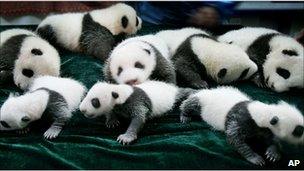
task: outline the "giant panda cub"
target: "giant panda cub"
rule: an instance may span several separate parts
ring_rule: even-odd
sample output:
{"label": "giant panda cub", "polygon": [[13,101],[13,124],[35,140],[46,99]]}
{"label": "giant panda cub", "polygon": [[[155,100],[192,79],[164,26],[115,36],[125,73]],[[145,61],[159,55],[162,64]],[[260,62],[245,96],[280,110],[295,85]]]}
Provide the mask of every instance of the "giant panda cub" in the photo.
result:
{"label": "giant panda cub", "polygon": [[294,107],[282,101],[277,104],[267,104],[257,101],[252,101],[247,95],[232,87],[219,87],[212,89],[205,89],[189,96],[189,98],[182,103],[180,107],[181,111],[181,122],[184,123],[190,121],[190,114],[199,114],[203,120],[217,130],[225,132],[228,143],[234,147],[240,154],[250,162],[257,165],[264,165],[265,163],[263,157],[258,154],[253,149],[248,143],[259,139],[262,144],[266,144],[267,148],[265,154],[266,158],[273,162],[280,159],[280,155],[278,147],[278,140],[283,140],[295,144],[304,144],[304,137],[303,133],[304,129],[304,118],[300,111]]}
{"label": "giant panda cub", "polygon": [[142,127],[143,127],[147,119],[162,116],[169,111],[176,105],[187,98],[195,90],[189,89],[181,89],[172,84],[156,81],[147,81],[134,87],[126,84],[112,84],[104,82],[96,83],[89,91],[84,99],[81,103],[79,109],[87,118],[94,118],[98,116],[106,116],[106,123],[107,127],[113,127],[119,124],[117,117],[119,116],[132,119],[126,133],[120,135],[116,140],[124,145],[128,144],[137,139],[137,135]]}
{"label": "giant panda cub", "polygon": [[55,45],[58,45],[72,51],[80,52],[80,51],[92,56],[105,60],[115,44],[115,38],[113,37],[122,34],[133,34],[137,32],[137,30],[141,28],[141,19],[137,17],[136,12],[132,7],[122,3],[118,3],[107,8],[95,10],[85,13],[69,13],[52,15],[43,20],[39,25],[37,29],[38,34]]}
{"label": "giant panda cub", "polygon": [[106,80],[113,83],[124,84],[128,84],[133,85],[142,83],[147,80],[154,80],[163,81],[169,83],[175,83],[176,81],[175,73],[174,68],[169,58],[169,52],[167,46],[163,40],[153,35],[146,35],[144,36],[140,36],[127,39],[114,48],[104,67],[104,75]]}
{"label": "giant panda cub", "polygon": [[263,28],[257,28],[247,27],[238,30],[234,30],[226,33],[217,39],[222,42],[231,43],[239,46],[247,52],[249,56],[258,66],[258,72],[253,79],[256,84],[262,87],[267,87],[277,92],[287,91],[291,88],[304,88],[304,74],[303,70],[304,66],[304,57],[303,46],[295,40],[288,36],[271,29]]}
{"label": "giant panda cub", "polygon": [[[245,51],[235,45],[230,45],[225,43],[221,43],[217,41],[207,33],[201,30],[192,28],[184,28],[184,29],[159,33],[162,38],[168,42],[175,42],[174,39],[177,41],[184,41],[179,43],[171,43],[171,50],[173,54],[171,58],[175,68],[178,85],[185,87],[198,88],[206,88],[209,84],[204,80],[208,77],[220,84],[226,84],[234,81],[247,79],[257,71],[257,67],[255,63],[251,61]],[[181,35],[181,37],[175,35]]]}
{"label": "giant panda cub", "polygon": [[0,33],[1,40],[0,49],[0,84],[3,84],[13,82],[21,89],[26,89],[33,79],[40,75],[44,75],[59,76],[60,72],[60,58],[57,50],[46,41],[37,36],[35,33],[28,30],[20,29],[10,29]]}
{"label": "giant panda cub", "polygon": [[29,124],[35,121],[40,120],[46,120],[51,122],[50,125],[51,125],[44,134],[44,137],[48,139],[56,138],[61,131],[66,122],[72,117],[72,112],[77,109],[86,91],[86,89],[82,84],[77,81],[67,78],[63,78],[48,76],[43,76],[35,79],[32,84],[28,92],[23,95],[19,96],[10,95],[10,96],[4,103],[1,108],[0,119],[0,130],[18,130],[26,128]]}

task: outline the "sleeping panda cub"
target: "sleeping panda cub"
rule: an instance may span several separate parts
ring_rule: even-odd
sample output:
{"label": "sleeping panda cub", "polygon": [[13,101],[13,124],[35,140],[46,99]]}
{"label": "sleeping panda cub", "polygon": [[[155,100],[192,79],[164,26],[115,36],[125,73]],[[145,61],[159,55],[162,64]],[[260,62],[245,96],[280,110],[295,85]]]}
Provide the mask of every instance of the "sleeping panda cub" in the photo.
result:
{"label": "sleeping panda cub", "polygon": [[43,76],[35,79],[32,84],[29,91],[21,96],[17,96],[11,95],[4,103],[1,108],[0,119],[0,130],[18,130],[26,128],[29,124],[35,121],[40,120],[46,120],[51,122],[50,126],[46,132],[44,133],[44,137],[48,139],[56,138],[58,136],[66,122],[72,117],[72,112],[77,109],[86,91],[86,89],[82,84],[77,81],[67,78],[63,78],[48,76]]}
{"label": "sleeping panda cub", "polygon": [[46,41],[37,36],[36,34],[28,30],[20,29],[10,29],[0,33],[1,40],[0,49],[0,84],[4,84],[6,83],[13,82],[20,88],[24,90],[27,89],[32,80],[38,76],[43,75],[59,76],[60,72],[60,58],[57,50]]}
{"label": "sleeping panda cub", "polygon": [[147,119],[163,116],[163,115],[171,110],[176,105],[188,97],[188,96],[195,91],[191,89],[181,89],[172,84],[156,81],[147,81],[143,83],[135,86],[131,86],[126,84],[112,84],[104,82],[96,83],[89,91],[84,99],[81,103],[79,109],[87,118],[94,118],[98,116],[106,116],[106,123],[107,127],[113,127],[119,124],[116,116],[120,116],[131,119],[130,125],[125,133],[120,135],[116,140],[125,145],[135,141],[139,132],[144,125]]}
{"label": "sleeping panda cub", "polygon": [[135,34],[141,27],[142,20],[136,16],[136,11],[132,7],[122,3],[118,3],[107,8],[103,9],[94,10],[87,13],[69,13],[52,15],[43,20],[39,25],[37,29],[38,34],[53,44],[58,45],[72,51],[80,52],[80,51],[103,60],[107,58],[115,43],[115,38],[113,37],[122,34]]}
{"label": "sleeping panda cub", "polygon": [[104,68],[104,75],[106,80],[112,83],[125,84],[133,85],[142,83],[147,80],[154,80],[163,81],[169,83],[175,83],[176,81],[175,73],[174,68],[169,58],[169,53],[168,48],[165,43],[159,38],[153,35],[147,35],[143,36],[140,36],[127,39],[115,47],[107,61]]}
{"label": "sleeping panda cub", "polygon": [[262,87],[267,87],[277,92],[287,91],[292,88],[304,88],[304,74],[303,70],[304,66],[304,53],[303,46],[295,40],[288,36],[271,29],[263,28],[259,28],[248,27],[237,30],[234,30],[226,33],[217,39],[222,42],[231,43],[239,46],[247,52],[251,60],[253,60],[258,66],[258,72],[253,79],[256,84]]}
{"label": "sleeping panda cub", "polygon": [[[171,43],[171,50],[174,54],[171,58],[175,68],[178,86],[189,87],[198,89],[201,88],[206,88],[209,84],[204,80],[208,77],[220,84],[226,84],[234,81],[247,79],[257,71],[257,67],[255,63],[249,59],[248,55],[242,49],[235,45],[230,45],[225,43],[221,43],[217,41],[204,31],[198,29],[188,28],[160,33],[159,34],[163,39],[167,39],[167,42],[175,42],[174,39],[177,41],[184,41],[179,44],[175,43]],[[180,37],[175,35],[183,35]]]}
{"label": "sleeping panda cub", "polygon": [[207,90],[202,90],[194,94],[190,95],[188,99],[183,102],[180,107],[181,113],[181,122],[184,123],[190,121],[190,114],[199,114],[203,120],[217,130],[225,132],[228,143],[234,147],[240,154],[250,162],[257,165],[264,165],[265,163],[263,157],[256,153],[248,143],[258,139],[268,146],[265,154],[266,158],[273,162],[279,160],[280,156],[278,140],[283,140],[295,144],[304,144],[304,137],[303,133],[304,129],[304,118],[300,111],[293,106],[282,101],[277,104],[267,104],[257,101],[252,101],[247,95],[232,87],[219,87]]}

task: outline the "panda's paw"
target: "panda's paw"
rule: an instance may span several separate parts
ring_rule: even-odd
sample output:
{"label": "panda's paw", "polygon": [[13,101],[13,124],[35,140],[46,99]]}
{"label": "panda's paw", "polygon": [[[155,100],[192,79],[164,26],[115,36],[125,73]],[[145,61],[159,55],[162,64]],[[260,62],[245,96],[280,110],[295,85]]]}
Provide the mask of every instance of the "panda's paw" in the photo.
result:
{"label": "panda's paw", "polygon": [[265,163],[264,159],[260,156],[256,154],[257,155],[251,156],[253,157],[248,157],[247,160],[253,164],[261,166],[265,165]]}
{"label": "panda's paw", "polygon": [[111,120],[106,122],[106,126],[109,128],[115,128],[116,127],[121,123],[117,120]]}
{"label": "panda's paw", "polygon": [[132,142],[137,139],[137,136],[135,135],[133,135],[125,133],[126,134],[122,134],[118,136],[117,141],[122,144],[124,145],[128,145]]}
{"label": "panda's paw", "polygon": [[44,138],[49,139],[53,139],[57,137],[61,131],[63,129],[55,127],[52,127],[48,129],[44,134]]}
{"label": "panda's paw", "polygon": [[190,122],[191,120],[191,118],[183,115],[181,115],[180,118],[180,122],[184,124]]}
{"label": "panda's paw", "polygon": [[23,135],[28,133],[30,130],[28,127],[20,130],[17,130],[16,133],[19,134]]}
{"label": "panda's paw", "polygon": [[266,159],[267,159],[272,162],[276,162],[276,161],[280,160],[281,156],[280,154],[275,147],[271,146],[269,147],[268,147],[265,153]]}
{"label": "panda's paw", "polygon": [[206,81],[201,80],[193,83],[192,83],[191,87],[195,89],[205,89],[209,87]]}

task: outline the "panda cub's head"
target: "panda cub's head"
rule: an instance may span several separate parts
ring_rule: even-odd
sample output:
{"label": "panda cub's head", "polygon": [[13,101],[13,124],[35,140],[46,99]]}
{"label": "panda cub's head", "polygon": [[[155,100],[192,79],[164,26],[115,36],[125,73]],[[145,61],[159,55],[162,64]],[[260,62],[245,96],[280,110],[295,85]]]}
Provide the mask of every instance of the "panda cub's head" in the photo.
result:
{"label": "panda cub's head", "polygon": [[280,36],[281,37],[276,37],[271,40],[275,43],[280,43],[284,45],[277,46],[280,48],[273,49],[267,56],[267,58],[263,66],[264,71],[265,85],[270,88],[277,92],[282,92],[287,91],[291,88],[304,88],[304,74],[303,70],[304,66],[304,51],[302,46],[294,40],[292,38]]}
{"label": "panda cub's head", "polygon": [[35,94],[29,93],[19,96],[11,94],[10,95],[8,99],[4,102],[1,108],[0,115],[0,130],[15,130],[22,129],[28,126],[28,124],[40,118],[43,111],[47,104],[47,101],[43,100],[44,97],[48,97],[48,96],[47,92],[43,91],[39,91],[41,92],[36,92]]}
{"label": "panda cub's head", "polygon": [[24,41],[21,47],[20,52],[18,58],[15,62],[15,65],[13,70],[14,80],[15,84],[20,88],[24,90],[28,88],[33,79],[40,75],[44,75],[59,76],[60,68],[60,58],[58,53],[54,47],[44,40],[38,37],[34,36],[28,36]]}
{"label": "panda cub's head", "polygon": [[123,104],[132,93],[134,89],[130,86],[126,85],[121,85],[111,84],[104,82],[99,82],[94,85],[89,91],[86,96],[81,103],[79,107],[80,110],[86,117],[91,118],[95,118],[95,117],[107,114],[113,109],[115,105],[119,104]]}
{"label": "panda cub's head", "polygon": [[139,41],[133,41],[120,45],[115,48],[110,56],[108,63],[109,70],[111,78],[113,78],[117,83],[122,84],[126,84],[133,85],[142,83],[147,80],[148,80],[154,69],[156,65],[156,58],[154,50],[147,44],[143,42]]}

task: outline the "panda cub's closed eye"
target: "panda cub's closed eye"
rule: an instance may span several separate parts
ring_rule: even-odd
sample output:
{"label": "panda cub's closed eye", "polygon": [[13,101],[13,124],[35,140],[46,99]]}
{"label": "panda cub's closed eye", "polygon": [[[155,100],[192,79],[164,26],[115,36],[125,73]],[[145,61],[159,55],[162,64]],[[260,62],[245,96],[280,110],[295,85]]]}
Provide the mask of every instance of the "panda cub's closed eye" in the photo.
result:
{"label": "panda cub's closed eye", "polygon": [[219,79],[220,78],[224,78],[227,72],[227,70],[228,69],[224,68],[220,70],[217,75]]}
{"label": "panda cub's closed eye", "polygon": [[122,27],[125,28],[128,26],[128,22],[129,22],[127,17],[125,16],[123,16],[121,20]]}
{"label": "panda cub's closed eye", "polygon": [[29,69],[23,69],[22,72],[23,75],[29,78],[31,78],[34,74],[33,70]]}
{"label": "panda cub's closed eye", "polygon": [[287,70],[280,67],[279,66],[276,70],[277,74],[284,78],[284,79],[288,79],[290,76],[290,72]]}
{"label": "panda cub's closed eye", "polygon": [[117,75],[119,76],[123,70],[122,67],[118,67],[118,70]]}
{"label": "panda cub's closed eye", "polygon": [[95,108],[99,108],[100,106],[100,102],[98,98],[93,98],[91,101],[92,106]]}
{"label": "panda cub's closed eye", "polygon": [[35,55],[39,56],[43,55],[43,52],[39,49],[35,48],[31,50],[31,53]]}
{"label": "panda cub's closed eye", "polygon": [[137,61],[134,66],[137,68],[142,69],[144,69],[144,65]]}
{"label": "panda cub's closed eye", "polygon": [[10,128],[10,126],[4,121],[0,121],[1,125],[6,128]]}
{"label": "panda cub's closed eye", "polygon": [[298,56],[298,53],[294,50],[289,50],[285,49],[281,52],[284,54],[290,56]]}

